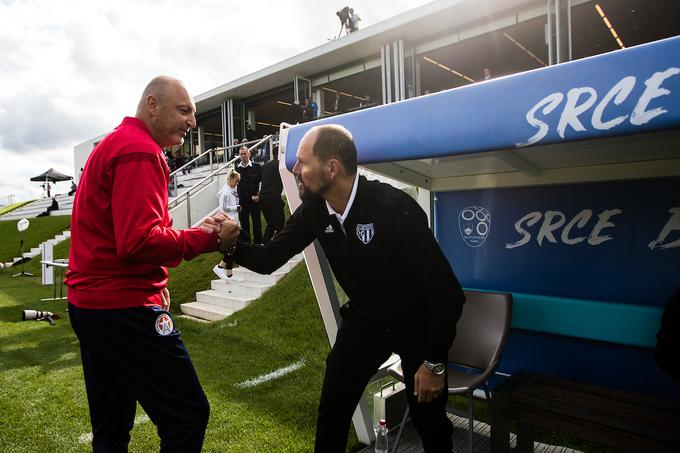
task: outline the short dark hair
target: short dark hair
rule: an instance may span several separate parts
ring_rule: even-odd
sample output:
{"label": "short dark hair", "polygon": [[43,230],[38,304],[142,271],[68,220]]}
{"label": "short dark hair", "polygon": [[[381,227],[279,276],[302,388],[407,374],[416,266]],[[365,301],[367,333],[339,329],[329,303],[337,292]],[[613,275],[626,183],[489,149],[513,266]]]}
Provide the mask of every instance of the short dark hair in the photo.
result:
{"label": "short dark hair", "polygon": [[317,136],[312,148],[314,155],[323,163],[327,162],[331,157],[337,159],[343,166],[348,175],[352,175],[356,174],[357,168],[357,151],[351,132],[342,126],[336,124],[320,125],[314,128],[317,132]]}

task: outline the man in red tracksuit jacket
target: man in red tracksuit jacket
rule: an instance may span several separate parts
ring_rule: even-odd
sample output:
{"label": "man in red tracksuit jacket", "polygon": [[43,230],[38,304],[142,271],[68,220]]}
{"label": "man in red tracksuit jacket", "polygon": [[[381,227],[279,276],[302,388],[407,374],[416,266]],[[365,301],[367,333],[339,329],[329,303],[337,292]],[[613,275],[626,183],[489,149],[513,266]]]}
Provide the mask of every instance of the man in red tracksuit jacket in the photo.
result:
{"label": "man in red tracksuit jacket", "polygon": [[181,145],[190,128],[195,127],[195,106],[183,84],[178,80],[163,75],[152,80],[143,93],[135,117],[126,117],[121,124],[95,147],[84,168],[74,203],[71,221],[71,244],[69,266],[65,281],[69,288],[69,317],[80,344],[93,436],[92,445],[95,452],[127,451],[137,400],[158,428],[162,452],[200,452],[209,415],[209,406],[187,352],[169,314],[170,297],[166,287],[168,274],[165,266],[175,266],[202,253],[223,250],[236,242],[237,228],[218,228],[209,224],[183,230],[174,230],[167,206],[169,171],[162,152],[165,147]]}

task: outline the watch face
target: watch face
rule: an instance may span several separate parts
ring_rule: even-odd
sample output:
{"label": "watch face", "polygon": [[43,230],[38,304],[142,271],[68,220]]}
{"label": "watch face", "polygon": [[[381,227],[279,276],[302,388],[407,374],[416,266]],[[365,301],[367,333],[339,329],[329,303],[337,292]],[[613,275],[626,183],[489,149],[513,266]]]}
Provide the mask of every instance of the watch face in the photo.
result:
{"label": "watch face", "polygon": [[444,373],[445,369],[445,365],[442,363],[433,363],[426,361],[425,360],[424,364],[428,370],[437,375],[440,375]]}

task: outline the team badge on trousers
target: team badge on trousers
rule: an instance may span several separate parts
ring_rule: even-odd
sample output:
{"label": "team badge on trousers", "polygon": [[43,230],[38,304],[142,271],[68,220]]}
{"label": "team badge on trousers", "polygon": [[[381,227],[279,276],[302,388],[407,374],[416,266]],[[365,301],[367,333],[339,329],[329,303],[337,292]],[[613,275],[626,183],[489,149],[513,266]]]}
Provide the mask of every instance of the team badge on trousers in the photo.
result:
{"label": "team badge on trousers", "polygon": [[374,227],[373,222],[369,224],[357,224],[356,231],[357,236],[364,244],[368,244],[372,239],[374,235]]}
{"label": "team badge on trousers", "polygon": [[171,317],[168,314],[164,313],[158,316],[155,322],[155,328],[159,335],[165,336],[171,334],[174,328],[173,322]]}

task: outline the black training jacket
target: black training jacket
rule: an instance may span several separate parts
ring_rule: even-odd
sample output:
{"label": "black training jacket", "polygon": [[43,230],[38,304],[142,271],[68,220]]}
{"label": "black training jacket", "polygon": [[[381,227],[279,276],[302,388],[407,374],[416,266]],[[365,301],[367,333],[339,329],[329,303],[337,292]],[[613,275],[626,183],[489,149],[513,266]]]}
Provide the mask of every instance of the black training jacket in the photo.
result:
{"label": "black training jacket", "polygon": [[300,252],[315,239],[319,240],[337,280],[349,297],[352,310],[365,321],[375,326],[427,337],[426,359],[433,362],[446,362],[448,350],[455,336],[456,326],[465,299],[460,285],[428,226],[426,214],[411,197],[387,184],[368,180],[362,176],[359,180],[356,196],[344,224],[346,235],[342,230],[336,217],[329,215],[325,201],[320,198],[306,201],[293,213],[281,232],[265,245],[256,245],[240,242],[233,258],[241,265],[256,272],[267,274],[274,272],[292,256]]}

